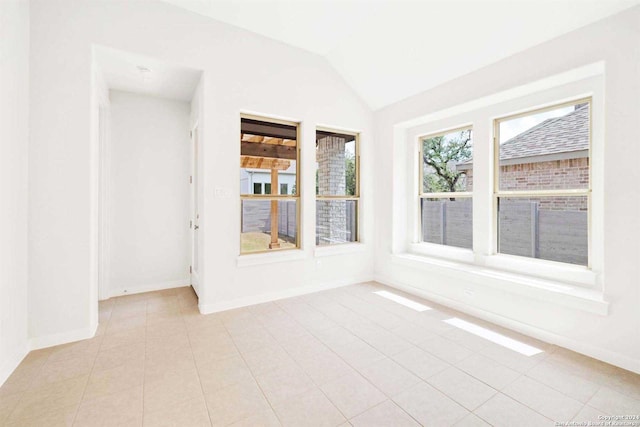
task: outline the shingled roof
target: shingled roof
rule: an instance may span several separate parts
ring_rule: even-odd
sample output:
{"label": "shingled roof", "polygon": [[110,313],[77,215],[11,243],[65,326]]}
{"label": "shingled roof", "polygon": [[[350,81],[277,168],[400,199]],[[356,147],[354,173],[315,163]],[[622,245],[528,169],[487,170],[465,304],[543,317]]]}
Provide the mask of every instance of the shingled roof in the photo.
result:
{"label": "shingled roof", "polygon": [[[534,157],[538,156],[587,150],[589,146],[589,104],[578,105],[575,110],[563,116],[547,119],[533,127],[513,137],[500,145],[500,160],[505,160]],[[472,161],[471,159],[457,166],[470,165]]]}
{"label": "shingled roof", "polygon": [[504,160],[516,158],[576,151],[587,150],[589,145],[589,113],[588,104],[583,104],[564,116],[548,119],[501,144],[500,149],[500,158]]}

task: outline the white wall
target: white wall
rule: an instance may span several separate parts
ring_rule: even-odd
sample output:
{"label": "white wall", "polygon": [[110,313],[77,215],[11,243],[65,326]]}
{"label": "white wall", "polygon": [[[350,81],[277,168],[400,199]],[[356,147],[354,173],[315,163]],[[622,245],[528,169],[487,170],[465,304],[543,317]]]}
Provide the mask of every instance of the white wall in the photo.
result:
{"label": "white wall", "polygon": [[109,295],[118,295],[163,288],[189,285],[190,255],[189,204],[190,145],[189,132],[190,104],[184,102],[119,91],[110,91],[111,130],[109,143],[110,149],[110,202],[108,231],[109,247],[109,260],[108,281]]}
{"label": "white wall", "polygon": [[28,127],[29,23],[29,3],[25,1],[0,1],[0,207],[0,386],[28,352],[27,315],[27,177]]}
{"label": "white wall", "polygon": [[[637,126],[640,114],[640,6],[568,34],[376,112],[376,231],[376,255],[375,272],[377,280],[407,289],[488,319],[640,373],[640,317],[637,312],[640,301],[640,252],[638,242],[640,238],[640,195],[635,186],[640,179],[637,161],[640,156],[640,145],[637,138]],[[488,280],[464,271],[400,257],[402,234],[410,233],[397,224],[406,224],[406,216],[398,217],[396,208],[398,184],[405,180],[406,170],[390,167],[406,147],[397,150],[399,132],[396,125],[523,85],[604,60],[604,141],[595,155],[601,156],[603,182],[594,183],[595,197],[604,197],[602,221],[593,225],[604,234],[604,248],[598,248],[602,257],[598,261],[604,300],[610,303],[608,316],[559,303],[565,299],[559,293],[556,300],[537,291],[515,293],[510,288],[523,287],[509,280]],[[474,143],[474,160],[491,159],[490,143]],[[480,134],[489,134],[490,120],[473,124],[482,127]],[[480,217],[474,212],[474,221]]]}
{"label": "white wall", "polygon": [[[91,132],[91,45],[98,44],[143,55],[203,71],[200,127],[202,199],[200,230],[202,249],[200,304],[203,312],[372,278],[373,265],[372,116],[367,107],[321,57],[303,51],[165,4],[151,1],[140,2],[32,0],[31,9],[31,115],[30,198],[32,209],[30,217],[30,324],[32,336],[51,343],[90,336],[92,311],[91,253],[95,250],[91,234],[90,136]],[[300,121],[302,134],[302,250],[266,257],[267,264],[238,266],[240,238],[239,167],[240,112],[270,115]],[[362,191],[362,245],[354,252],[315,258],[315,125],[361,131]],[[252,262],[265,261],[257,256]]]}

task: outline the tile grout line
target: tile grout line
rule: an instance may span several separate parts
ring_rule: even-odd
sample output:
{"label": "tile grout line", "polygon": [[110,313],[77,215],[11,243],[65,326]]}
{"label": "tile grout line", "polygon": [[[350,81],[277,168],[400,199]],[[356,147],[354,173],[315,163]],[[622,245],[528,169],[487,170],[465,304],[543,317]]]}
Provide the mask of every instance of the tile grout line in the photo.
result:
{"label": "tile grout line", "polygon": [[[39,373],[43,370],[45,365],[53,353],[51,350],[44,359],[40,366],[36,369],[36,373],[32,374],[32,378],[28,382],[26,387],[21,391],[14,394],[19,394],[20,396],[13,409],[5,416],[3,420],[0,420],[3,423],[7,422],[16,410],[25,397],[27,393],[31,390],[34,383]],[[43,349],[35,350],[30,350],[20,363],[18,366],[19,367],[27,357],[35,351],[43,350],[47,350],[48,348]],[[8,376],[7,380],[11,377],[12,376]]]}
{"label": "tile grout line", "polygon": [[[363,376],[358,369],[345,360],[331,348],[319,339],[312,331],[308,331],[326,347],[340,358],[352,368],[363,378],[373,386],[377,390],[384,394],[387,398],[402,410],[406,413],[406,411],[395,402],[394,397],[389,395],[383,391],[378,389],[374,384],[369,381],[369,379]],[[418,377],[422,383],[423,381],[435,389],[450,400],[451,400],[460,406],[464,409],[469,413],[473,412],[466,409],[465,407],[450,396],[427,381],[422,379],[423,378]],[[496,390],[495,388],[476,377],[443,359],[442,359],[435,355],[433,356],[446,363],[451,367],[455,367],[456,369],[460,369],[461,371],[488,386],[494,390],[498,393],[500,393],[500,390]],[[345,308],[349,310],[358,316],[366,320],[368,320],[363,316],[353,311],[350,307],[346,306],[340,302],[333,299],[334,298],[328,297],[333,301]],[[345,328],[341,325],[338,326],[344,329],[356,338],[376,349],[367,342],[363,340],[358,336],[354,334],[348,329]],[[410,346],[426,351],[430,354],[431,353],[409,342]],[[397,363],[393,358],[382,353],[386,358],[391,360],[395,363]],[[457,363],[459,363],[473,356],[473,353],[462,360]],[[491,359],[491,360],[500,365],[504,366],[498,362]],[[516,377],[513,381],[517,380],[522,374],[520,376]],[[407,413],[412,419],[414,419],[411,415]],[[411,371],[401,365],[401,366],[411,372]],[[394,331],[386,330],[392,333]],[[416,386],[413,385],[407,389]],[[495,394],[494,395],[487,400],[487,401],[491,399]],[[474,350],[468,349],[472,351]],[[487,402],[485,401],[483,404]],[[368,410],[373,408],[369,408]],[[441,336],[440,334],[437,335]]]}
{"label": "tile grout line", "polygon": [[[144,426],[144,400],[146,385],[147,346],[148,338],[148,334],[147,330],[149,326],[148,318],[149,312],[147,307],[145,321],[145,358],[143,364],[143,382],[142,386],[143,392],[143,407],[142,422]],[[184,326],[185,334],[189,343],[189,347],[191,351],[192,359],[193,357],[193,353],[186,324],[183,311],[179,301],[177,303],[179,311],[179,319]],[[179,300],[181,298],[180,294],[176,292],[177,293],[167,295],[171,297],[175,297]],[[198,381],[200,384],[200,378],[195,361],[193,358],[196,373],[198,377]],[[163,294],[166,290],[158,291],[160,295],[165,297],[168,296]],[[152,412],[154,413],[166,411],[162,409]],[[179,333],[173,333],[168,336],[179,335]],[[159,311],[151,314],[155,314],[162,313],[162,310]],[[173,315],[169,321],[174,321]],[[180,402],[180,403],[189,401],[188,400],[184,400]],[[156,323],[161,323],[165,320],[162,320]],[[148,299],[147,301],[147,306],[148,308]],[[204,392],[203,397],[204,399]]]}
{"label": "tile grout line", "polygon": [[[511,396],[501,392],[500,390],[496,395],[493,396],[489,399],[486,401],[490,400],[499,394],[519,404],[532,411],[553,423],[554,422],[556,422],[556,420],[552,420],[547,416],[534,409],[522,402]],[[481,418],[487,422],[489,422],[490,421],[483,419],[480,415],[475,412],[476,411],[481,408],[482,405],[481,405],[473,411],[474,415],[475,415]],[[484,405],[486,402],[482,404]]]}
{"label": "tile grout line", "polygon": [[[231,339],[237,351],[243,362],[249,371],[252,377],[252,379],[262,394],[263,398],[267,403],[280,424],[283,425],[282,421],[275,410],[271,401],[267,397],[262,387],[256,377],[254,373],[250,368],[246,361],[244,356],[238,347],[233,337],[223,319],[221,319],[222,326],[224,327],[226,332]],[[246,420],[251,417],[251,415],[247,416],[238,421]],[[273,336],[269,332],[265,327],[266,332],[277,342]],[[256,317],[253,313],[250,313],[252,317]],[[257,321],[261,321],[257,318],[256,319]]]}
{"label": "tile grout line", "polygon": [[[81,406],[84,400],[84,397],[86,393],[87,388],[95,367],[97,359],[103,344],[104,339],[104,335],[100,335],[100,342],[90,370],[80,399],[78,405],[74,414],[73,419],[71,425],[75,425],[76,419]],[[111,321],[111,317],[113,313],[113,307],[111,313],[107,322],[107,325]],[[106,329],[105,332],[106,334]]]}
{"label": "tile grout line", "polygon": [[[545,350],[546,353],[548,353],[547,357],[538,361],[524,372],[519,371],[512,368],[493,358],[489,355],[484,354],[480,350],[474,349],[464,345],[464,343],[458,343],[457,341],[451,340],[442,333],[435,333],[439,336],[445,339],[447,339],[473,352],[474,353],[468,356],[454,364],[451,364],[447,361],[431,353],[427,350],[419,346],[420,345],[416,346],[412,343],[411,344],[425,351],[455,368],[461,370],[461,371],[500,393],[505,394],[501,391],[518,380],[524,376],[531,370],[547,359],[556,350],[553,348],[554,351],[550,353]],[[509,382],[503,387],[499,390],[498,390],[490,384],[486,383],[482,379],[478,378],[472,374],[458,367],[458,364],[469,358],[475,354],[479,354],[480,355],[488,358],[502,367],[509,369],[519,374],[519,375]],[[464,406],[462,405],[446,393],[425,380],[423,380],[447,397],[457,403],[464,408]],[[539,412],[522,402],[519,401],[517,402],[522,404],[528,408],[538,413]],[[349,309],[351,307],[346,306],[340,302],[329,296],[329,298],[335,301],[345,307]],[[566,394],[559,391],[563,395],[574,400],[571,396],[566,395]],[[351,293],[345,290],[348,293],[353,296],[358,295],[355,293]],[[393,333],[393,330],[385,329],[390,332]],[[492,398],[488,398],[483,404],[487,401]],[[365,302],[366,300],[358,298]],[[382,310],[389,312],[389,310]],[[413,322],[409,323],[417,324]],[[353,313],[359,314],[355,312]],[[549,388],[553,388],[548,386]],[[539,415],[545,416],[541,414]]]}
{"label": "tile grout line", "polygon": [[[291,359],[304,374],[313,382],[315,386],[342,416],[348,422],[350,418],[347,417],[326,394],[322,389],[322,385],[318,383],[306,373],[305,369],[300,364],[287,350],[276,338],[272,336],[278,345]],[[290,314],[276,301],[276,305],[288,316],[292,318],[292,321],[296,323],[297,325],[316,339],[312,332],[302,325]],[[355,370],[357,374],[361,376],[366,381],[370,383],[372,387],[381,392],[354,368],[349,364],[339,355],[326,345],[322,341],[318,340],[319,342],[346,364]],[[277,415],[275,408],[273,412]],[[260,322],[264,325],[263,321]],[[268,328],[266,328],[268,333]],[[307,391],[301,393],[306,393]],[[333,380],[329,382],[335,381]]]}
{"label": "tile grout line", "polygon": [[[390,403],[398,407],[412,419],[415,419],[394,401],[394,397],[380,390],[363,375],[360,370],[350,363],[334,350],[334,346],[330,346],[320,338],[327,329],[320,330],[311,326],[305,326],[301,323],[299,312],[296,307],[306,305],[315,312],[327,319],[334,325],[347,333],[356,342],[360,342],[382,355],[382,360],[387,359],[392,361],[425,383],[464,408],[464,406],[434,385],[430,383],[428,379],[423,379],[411,370],[395,360],[397,352],[390,355],[380,350],[368,340],[362,337],[362,330],[353,326],[358,326],[362,321],[364,325],[370,324],[377,328],[388,333],[401,340],[407,342],[409,346],[407,349],[418,349],[444,362],[449,367],[457,369],[481,383],[486,385],[497,392],[471,411],[467,411],[482,419],[476,412],[480,408],[488,401],[500,394],[505,398],[517,403],[547,419],[548,417],[518,399],[507,394],[503,391],[524,377],[555,391],[566,397],[574,400],[581,404],[580,410],[573,417],[586,408],[592,408],[599,411],[588,404],[598,392],[605,388],[609,388],[619,393],[624,393],[624,388],[619,388],[611,382],[622,377],[614,370],[606,370],[600,369],[599,365],[589,365],[578,360],[574,362],[568,359],[548,359],[560,347],[552,346],[549,350],[545,350],[547,357],[537,360],[534,364],[523,369],[514,369],[498,360],[490,355],[483,352],[487,347],[483,347],[479,350],[469,347],[464,341],[458,341],[451,339],[445,335],[448,331],[435,332],[434,335],[447,340],[468,350],[472,353],[454,364],[450,364],[447,360],[443,359],[424,348],[420,347],[421,342],[416,344],[395,333],[394,329],[390,329],[372,320],[377,310],[381,313],[388,313],[395,316],[411,325],[420,325],[420,323],[414,322],[394,312],[377,305],[368,311],[357,310],[360,306],[356,300],[361,300],[364,304],[371,303],[360,296],[365,292],[353,292],[343,289],[329,291],[319,292],[311,295],[322,295],[321,306],[326,307],[336,306],[341,307],[348,312],[350,316],[343,317],[341,312],[329,311],[329,315],[316,305],[309,304],[307,300],[303,299],[296,300],[294,305],[281,304],[277,301],[273,301],[280,311],[287,316],[287,321],[292,321],[306,334],[340,361],[353,370],[354,374],[366,381],[376,390],[388,398]],[[558,369],[565,371],[591,382],[596,386],[596,390],[586,403],[576,399],[571,395],[531,376],[531,372],[545,362],[556,365]],[[260,303],[244,308],[251,316],[253,321],[266,331],[273,340],[273,344],[291,359],[292,363],[305,375],[344,418],[348,420],[344,413],[335,405],[322,388],[326,384],[340,380],[340,377],[320,383],[311,377],[296,358],[283,346],[283,342],[295,341],[297,335],[293,334],[277,335],[282,339],[276,339],[271,331],[275,327],[270,322],[269,312],[253,312],[250,307],[259,307]],[[512,380],[507,382],[498,390],[481,380],[471,373],[460,368],[459,365],[475,355],[486,358],[496,365],[519,374]],[[115,303],[111,308],[105,329],[101,335],[97,344],[97,351],[94,358],[78,404],[73,415],[72,423],[77,423],[79,410],[87,393],[89,381],[97,365],[97,360],[100,355],[105,344],[106,332],[110,323],[114,320],[113,316],[115,308],[119,306]],[[20,394],[17,405],[26,398],[38,375],[45,367],[48,362],[56,352],[52,351],[43,355],[43,360],[33,372],[37,373],[29,377],[28,384]],[[143,378],[142,391],[143,395],[142,410],[142,420],[144,424],[144,406],[145,376],[147,367],[148,319],[149,299],[144,299],[145,303],[145,346],[143,364]],[[230,337],[235,349],[245,365],[248,369],[247,360],[243,352],[239,350],[234,337],[224,321],[219,320],[228,337]],[[257,380],[255,371],[249,368],[252,379],[258,387],[275,416],[279,420],[278,416]],[[585,379],[581,373],[585,370],[600,374],[595,382]],[[179,302],[180,310],[180,318],[183,325],[187,326],[186,315],[183,305]],[[193,351],[192,338],[189,333],[190,329],[186,328],[187,336],[192,359],[196,362]],[[200,373],[197,363],[195,363],[202,396],[205,396]],[[384,403],[383,401],[352,417],[352,419]],[[210,423],[212,423],[210,410],[205,398],[205,404]],[[340,301],[340,294],[350,297],[346,301]],[[251,351],[259,352],[268,346],[261,346]],[[415,384],[397,393],[402,393],[418,384]],[[575,374],[570,368],[573,367],[580,368]],[[16,409],[15,407],[6,417],[7,420]],[[181,294],[176,294],[179,299]],[[439,373],[434,373],[431,378]],[[354,309],[354,303],[358,308]],[[241,419],[247,419],[250,415]],[[269,372],[274,372],[272,368]]]}
{"label": "tile grout line", "polygon": [[[317,340],[321,344],[348,366],[354,370],[356,374],[360,376],[365,381],[370,384],[373,388],[381,393],[390,399],[385,393],[380,390],[365,377],[354,367],[345,360],[331,348],[315,336],[312,331],[308,330],[305,326],[301,325],[292,315],[288,313],[286,309],[277,304],[287,315],[291,317],[294,322]],[[322,389],[323,384],[319,384],[311,378],[310,378],[317,388],[344,418],[348,422],[356,416],[349,418],[344,414]],[[303,372],[305,370],[299,364],[299,362],[283,347],[278,340],[276,340],[285,353],[294,361]],[[358,415],[360,415],[378,405],[368,408]],[[326,382],[325,384],[339,380],[339,378]]]}
{"label": "tile grout line", "polygon": [[[370,384],[373,388],[383,394],[390,401],[397,406],[410,417],[413,419],[415,419],[402,408],[398,405],[394,401],[392,396],[389,396],[388,394],[381,390],[366,377],[354,366],[344,359],[341,355],[337,353],[330,347],[321,340],[310,330],[301,325],[299,325],[306,331],[312,335],[318,342],[326,348],[354,371],[358,375],[365,381]],[[316,384],[319,389],[332,404],[333,404],[332,400],[326,395],[319,384]],[[368,411],[374,407],[379,405],[374,405],[355,416],[358,416]],[[365,341],[360,339],[358,336],[354,335],[354,337],[361,340],[361,341],[375,349],[374,347],[369,344]],[[295,362],[295,358],[289,354],[285,348],[284,350]],[[347,418],[343,413],[343,415],[347,421],[356,417]],[[384,358],[380,360],[383,360],[390,357],[383,354]],[[326,383],[333,382],[340,379],[338,378]],[[335,408],[342,413],[338,407],[334,405]],[[352,311],[349,307],[344,307],[346,308]],[[295,318],[293,320],[299,324]],[[356,315],[360,316],[360,315],[354,312]],[[313,306],[314,310],[318,311]],[[287,311],[281,307],[285,312]],[[346,330],[350,333],[352,332]]]}
{"label": "tile grout line", "polygon": [[[489,355],[483,353],[479,350],[468,346],[463,343],[452,339],[444,334],[456,329],[449,329],[442,332],[430,331],[435,334],[435,335],[448,340],[469,350],[473,352],[482,354],[487,357],[503,365],[503,363]],[[385,307],[388,304],[374,304],[381,310],[399,317],[403,320],[408,322],[414,325],[421,326],[422,328],[422,325],[412,320],[399,315]],[[350,292],[346,289],[343,291],[348,294],[352,297],[360,300],[364,303],[372,303],[366,299],[362,298],[360,293]],[[401,291],[401,292],[411,296],[413,298],[424,301],[428,304],[433,304],[433,302]],[[351,308],[349,306],[343,305],[345,304],[334,297],[329,296],[329,298],[347,308]],[[394,289],[386,286],[376,286],[376,289],[388,289],[398,291]],[[386,328],[384,325],[379,325],[384,329],[391,333],[395,334],[393,329]],[[539,362],[532,366],[533,367],[545,360],[547,358],[539,360]],[[555,347],[551,344],[545,342],[545,344],[551,345],[555,352]],[[550,356],[553,352],[544,351]],[[515,333],[522,335],[528,338],[533,338],[527,336],[523,334]],[[488,323],[492,326],[498,326],[489,322]],[[432,318],[435,320],[442,320],[440,319]],[[466,313],[458,312],[461,314],[465,314]],[[361,316],[364,317],[368,320],[365,316]],[[347,288],[350,286],[348,286],[344,288]],[[398,338],[403,338],[402,336]],[[409,343],[415,345],[417,344]],[[437,355],[433,355],[437,357]],[[444,361],[448,363],[448,361]],[[504,365],[510,369],[509,367]],[[436,304],[439,305],[441,304]],[[445,359],[440,359],[443,360]]]}
{"label": "tile grout line", "polygon": [[181,306],[180,308],[181,312],[181,318],[185,325],[186,332],[187,338],[196,370],[198,376],[198,380],[202,394],[203,401],[206,409],[209,422],[209,425],[213,425],[211,418],[211,413],[209,407],[206,400],[206,396],[202,385],[200,369],[195,359],[195,356],[193,352],[193,346],[191,342],[191,337],[189,333],[189,329],[184,319],[184,314]]}
{"label": "tile grout line", "polygon": [[142,404],[141,425],[144,426],[145,408],[145,396],[146,382],[147,356],[148,334],[148,317],[147,319],[148,300],[145,306],[145,332],[144,343],[145,341],[144,350],[144,355],[142,369]]}

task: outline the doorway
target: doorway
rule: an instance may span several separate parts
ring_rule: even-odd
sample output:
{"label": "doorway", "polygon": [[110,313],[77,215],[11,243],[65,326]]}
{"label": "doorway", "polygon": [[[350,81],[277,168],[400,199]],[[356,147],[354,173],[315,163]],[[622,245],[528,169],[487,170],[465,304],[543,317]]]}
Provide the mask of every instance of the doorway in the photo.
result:
{"label": "doorway", "polygon": [[101,47],[94,47],[95,70],[94,93],[101,94],[96,127],[98,154],[98,214],[97,253],[98,299],[103,300],[116,296],[189,286],[200,295],[202,242],[199,231],[201,212],[198,201],[198,165],[202,132],[198,125],[201,109],[201,71],[174,65],[132,53]]}

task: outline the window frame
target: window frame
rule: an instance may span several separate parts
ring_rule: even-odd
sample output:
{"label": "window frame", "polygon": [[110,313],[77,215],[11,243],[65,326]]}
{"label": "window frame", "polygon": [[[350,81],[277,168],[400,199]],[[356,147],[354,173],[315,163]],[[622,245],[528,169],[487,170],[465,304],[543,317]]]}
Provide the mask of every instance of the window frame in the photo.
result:
{"label": "window frame", "polygon": [[241,113],[239,118],[240,128],[242,125],[242,120],[244,119],[261,121],[267,123],[279,124],[291,126],[295,126],[296,130],[296,177],[295,182],[296,194],[289,194],[285,195],[279,194],[264,194],[265,187],[264,182],[262,186],[263,194],[243,194],[240,190],[240,230],[242,230],[242,206],[244,200],[261,200],[265,201],[282,200],[292,200],[296,202],[296,224],[297,228],[296,232],[295,247],[289,248],[268,249],[264,250],[247,252],[242,252],[242,231],[239,234],[239,256],[243,257],[252,255],[272,253],[271,254],[300,250],[302,229],[301,218],[301,199],[302,189],[300,185],[301,155],[301,134],[302,123],[297,121],[291,121],[265,116],[251,114]]}
{"label": "window frame", "polygon": [[[343,245],[356,244],[361,243],[361,214],[360,191],[360,132],[348,131],[331,127],[317,126],[315,130],[316,136],[318,131],[336,133],[338,134],[354,136],[355,148],[355,159],[356,163],[355,168],[356,181],[355,186],[355,194],[352,196],[347,195],[343,196],[337,195],[323,195],[315,194],[315,201],[323,200],[328,201],[344,200],[345,201],[355,201],[356,207],[356,239],[353,241],[322,245],[315,244],[315,248],[327,248],[338,247]],[[316,227],[317,225],[317,216],[316,218]]]}
{"label": "window frame", "polygon": [[[493,226],[492,241],[492,251],[494,255],[514,257],[520,259],[534,260],[566,266],[583,267],[592,270],[592,193],[593,171],[592,154],[593,132],[593,96],[587,96],[545,106],[540,108],[533,108],[517,113],[494,118],[492,127],[493,135],[492,148],[493,152],[492,215]],[[588,173],[589,181],[586,189],[559,189],[537,190],[500,190],[500,123],[511,120],[584,103],[588,103],[588,154],[587,159],[589,168]],[[564,197],[587,197],[587,264],[583,265],[518,255],[499,253],[499,198],[525,198]]]}
{"label": "window frame", "polygon": [[[463,198],[467,198],[471,200],[473,211],[473,191],[455,192],[424,192],[424,140],[434,137],[467,130],[471,130],[472,148],[474,145],[474,135],[473,124],[465,124],[443,129],[436,132],[432,132],[417,135],[418,149],[418,173],[419,177],[418,184],[418,212],[419,212],[417,224],[418,240],[417,245],[425,245],[440,248],[446,248],[445,251],[462,251],[468,253],[473,253],[473,243],[474,239],[473,232],[473,214],[472,217],[472,248],[464,248],[451,245],[428,242],[424,241],[424,233],[422,221],[422,199],[439,199],[452,198],[453,193],[456,197]],[[472,153],[472,168],[475,163]]]}
{"label": "window frame", "polygon": [[[521,279],[525,295],[544,294],[543,287],[556,298],[558,293],[567,292],[581,300],[583,295],[600,295],[605,285],[605,221],[605,143],[607,136],[605,129],[606,115],[604,63],[600,61],[558,74],[551,75],[481,97],[471,99],[437,110],[430,110],[418,116],[393,124],[392,144],[393,188],[391,210],[394,220],[391,224],[390,247],[393,261],[420,268],[436,265],[448,274],[483,280],[489,275],[495,275],[491,285],[515,285]],[[572,102],[591,97],[590,145],[590,171],[591,200],[589,213],[590,267],[535,258],[495,253],[495,232],[493,185],[494,167],[493,119]],[[419,136],[453,128],[461,124],[472,124],[475,133],[473,199],[474,203],[473,222],[474,238],[472,251],[437,244],[419,243],[418,232],[419,207],[416,201],[419,167]],[[468,271],[468,265],[474,266],[475,273]],[[538,280],[550,283],[548,288]]]}

